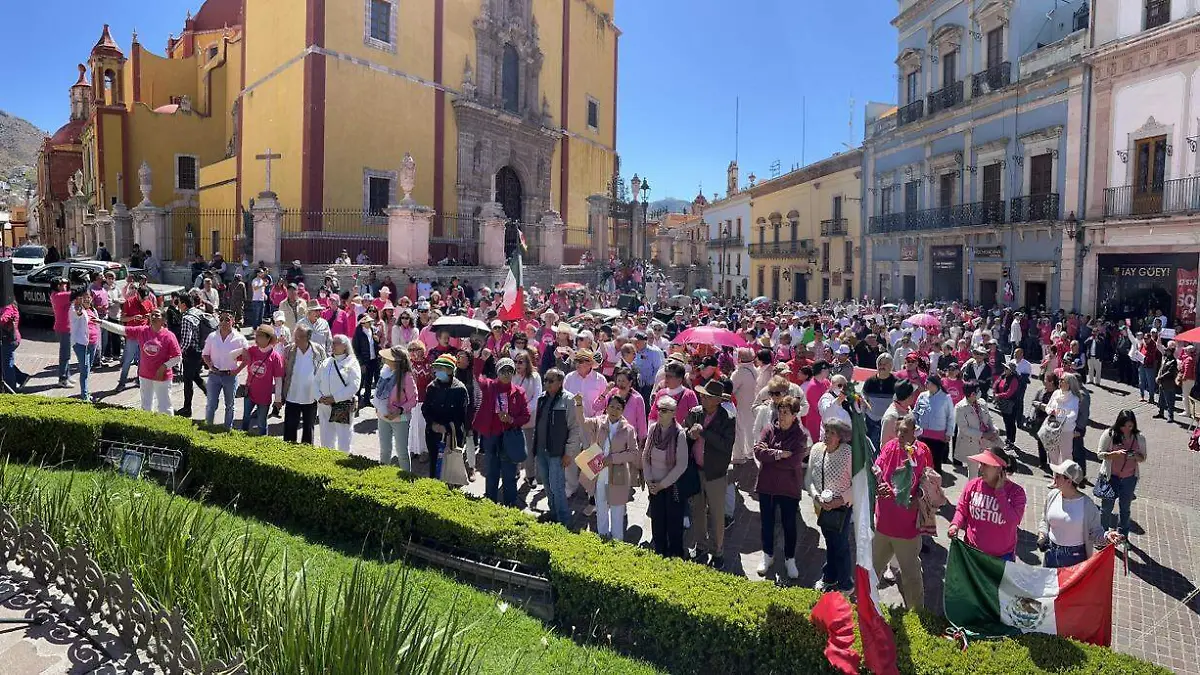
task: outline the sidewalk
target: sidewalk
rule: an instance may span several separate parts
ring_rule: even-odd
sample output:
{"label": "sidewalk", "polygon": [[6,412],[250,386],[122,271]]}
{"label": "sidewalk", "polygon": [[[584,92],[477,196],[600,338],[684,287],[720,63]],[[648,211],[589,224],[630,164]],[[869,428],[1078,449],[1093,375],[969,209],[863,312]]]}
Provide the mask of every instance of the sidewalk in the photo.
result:
{"label": "sidewalk", "polygon": [[[1179,673],[1200,675],[1200,597],[1195,595],[1200,576],[1200,456],[1187,449],[1187,427],[1152,418],[1157,407],[1138,401],[1136,390],[1112,384],[1092,389],[1091,426],[1084,443],[1093,451],[1099,435],[1125,407],[1133,410],[1149,443],[1149,460],[1142,465],[1138,494],[1132,509],[1134,522],[1127,576],[1120,561],[1114,591],[1114,649],[1160,664]],[[732,475],[739,488],[734,524],[726,530],[726,571],[758,580],[754,571],[761,559],[758,505],[752,493],[756,470],[751,464],[737,467]],[[25,392],[54,396],[76,396],[79,388],[59,389],[56,380],[57,346],[47,328],[30,322],[17,355],[18,366],[33,376]],[[1036,441],[1023,430],[1017,438],[1023,464],[1012,478],[1024,487],[1029,498],[1018,546],[1018,557],[1029,564],[1041,564],[1034,545],[1036,525],[1044,505],[1048,477],[1029,464],[1036,464]],[[796,558],[801,577],[794,583],[811,587],[819,578],[824,556],[813,510],[802,506]],[[930,551],[924,555],[926,607],[940,609],[947,544],[944,524]],[[135,387],[108,397],[116,383],[117,370],[109,368],[93,374],[91,390],[107,403],[139,407],[141,398]],[[627,541],[646,543],[650,538],[646,491],[639,490],[629,505]],[[374,411],[364,409],[355,426],[352,454],[378,458]],[[545,493],[522,489],[521,496],[537,513],[546,509]],[[961,472],[947,487],[947,496],[955,502],[966,480]],[[885,603],[901,604],[899,591],[893,585],[880,592]],[[776,556],[776,570],[768,574],[769,582],[788,583],[782,572],[782,556]],[[576,527],[590,527],[581,513],[587,501],[576,496]],[[483,476],[478,474],[466,490],[479,496],[483,491]],[[192,408],[197,417],[203,417],[204,394],[198,391]],[[1089,478],[1094,478],[1100,467],[1093,454],[1087,470]],[[281,434],[282,420],[271,419],[271,434]],[[177,384],[172,396],[176,408],[182,402],[182,392]],[[418,464],[413,471],[427,476],[427,466]],[[1030,401],[1036,388],[1030,387]],[[1186,422],[1180,412],[1176,419]]]}

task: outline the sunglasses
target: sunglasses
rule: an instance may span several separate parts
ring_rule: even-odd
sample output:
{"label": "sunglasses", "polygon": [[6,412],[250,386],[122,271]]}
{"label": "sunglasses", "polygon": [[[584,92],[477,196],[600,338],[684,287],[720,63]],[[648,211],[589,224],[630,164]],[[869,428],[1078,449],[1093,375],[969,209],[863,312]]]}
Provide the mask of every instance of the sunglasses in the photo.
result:
{"label": "sunglasses", "polygon": [[785,392],[779,391],[770,391],[769,394],[772,397],[778,397],[783,396]]}

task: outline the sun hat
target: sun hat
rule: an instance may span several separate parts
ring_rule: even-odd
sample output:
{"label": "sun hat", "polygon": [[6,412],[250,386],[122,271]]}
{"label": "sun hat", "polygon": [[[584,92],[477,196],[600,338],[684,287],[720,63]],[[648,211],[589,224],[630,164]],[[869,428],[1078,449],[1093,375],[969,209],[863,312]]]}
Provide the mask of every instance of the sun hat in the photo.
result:
{"label": "sun hat", "polygon": [[984,451],[968,457],[969,460],[977,462],[980,464],[992,466],[1000,468],[1006,468],[1007,462],[996,450],[985,450]]}
{"label": "sun hat", "polygon": [[714,379],[701,386],[696,388],[696,393],[700,395],[723,400],[730,400],[729,395],[725,392],[725,388],[723,384]]}

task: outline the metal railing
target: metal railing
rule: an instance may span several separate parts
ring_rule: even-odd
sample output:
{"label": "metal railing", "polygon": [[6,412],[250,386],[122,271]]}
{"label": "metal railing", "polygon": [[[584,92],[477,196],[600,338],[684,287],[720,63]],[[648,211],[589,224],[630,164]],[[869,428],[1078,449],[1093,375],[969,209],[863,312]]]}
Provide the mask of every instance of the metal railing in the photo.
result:
{"label": "metal railing", "polygon": [[900,108],[897,113],[897,126],[902,126],[920,120],[924,115],[924,100],[916,100]]}
{"label": "metal railing", "polygon": [[844,218],[837,218],[820,221],[820,235],[824,237],[837,236],[846,236],[848,229],[848,219]]}
{"label": "metal railing", "polygon": [[431,223],[430,242],[431,256],[435,263],[444,262],[448,264],[475,265],[479,260],[480,222],[477,217],[470,215],[448,214],[435,214]]}
{"label": "metal railing", "polygon": [[1010,222],[1017,223],[1060,219],[1060,196],[1054,192],[1046,194],[1015,197],[1010,200]]}
{"label": "metal railing", "polygon": [[188,207],[171,209],[166,215],[165,250],[162,259],[181,262],[194,260],[197,255],[209,260],[219,251],[227,261],[240,261],[243,255],[252,252],[252,228],[247,222],[244,212],[238,209],[204,210]]}
{"label": "metal railing", "polygon": [[928,114],[931,116],[942,110],[948,109],[962,103],[964,95],[964,83],[960,80],[928,95]]}
{"label": "metal railing", "polygon": [[803,246],[801,241],[795,240],[793,241],[786,241],[759,243],[753,243],[749,245],[749,255],[752,257],[776,257],[799,256],[807,258],[811,250]]}
{"label": "metal railing", "polygon": [[1132,185],[1107,188],[1105,192],[1105,217],[1133,217],[1200,212],[1200,175],[1143,185]]}
{"label": "metal railing", "polygon": [[710,241],[709,245],[710,249],[715,248],[741,248],[744,244],[744,240],[743,236],[739,235],[737,236],[733,236],[717,238]]}
{"label": "metal railing", "polygon": [[1001,223],[1005,222],[1005,205],[1003,201],[984,201],[929,209],[896,213],[870,217],[869,227],[870,233],[880,233],[931,230]]}
{"label": "metal railing", "polygon": [[1073,13],[1072,23],[1073,27],[1073,32],[1089,28],[1090,10],[1089,3],[1085,2]]}
{"label": "metal railing", "polygon": [[972,96],[977,97],[1006,87],[1011,84],[1011,63],[1006,60],[972,76]]}
{"label": "metal railing", "polygon": [[1150,30],[1166,24],[1170,21],[1171,8],[1171,4],[1170,0],[1150,0],[1146,3],[1145,14],[1145,20],[1146,30]]}
{"label": "metal railing", "polygon": [[388,217],[381,212],[371,212],[360,209],[343,209],[309,210],[292,209],[284,211],[281,226],[281,255],[283,260],[301,260],[302,264],[331,264],[345,253],[356,264],[362,255],[371,264],[383,264],[387,262]]}

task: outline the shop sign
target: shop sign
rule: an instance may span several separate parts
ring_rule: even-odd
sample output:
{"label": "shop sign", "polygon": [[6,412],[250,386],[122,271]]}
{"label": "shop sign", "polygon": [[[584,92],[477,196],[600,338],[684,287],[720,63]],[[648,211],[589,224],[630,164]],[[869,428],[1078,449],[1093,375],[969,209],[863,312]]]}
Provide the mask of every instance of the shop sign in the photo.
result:
{"label": "shop sign", "polygon": [[1112,267],[1112,275],[1119,277],[1133,277],[1159,279],[1166,279],[1172,276],[1175,268],[1171,266],[1153,265],[1126,265]]}
{"label": "shop sign", "polygon": [[1004,255],[1002,246],[994,246],[990,247],[977,247],[975,250],[975,259],[1002,259]]}
{"label": "shop sign", "polygon": [[1194,326],[1196,322],[1196,308],[1197,280],[1200,273],[1196,270],[1188,270],[1180,268],[1177,272],[1176,303],[1176,321],[1180,324],[1186,326]]}
{"label": "shop sign", "polygon": [[901,246],[901,261],[917,261],[917,246],[912,245]]}
{"label": "shop sign", "polygon": [[842,272],[838,271],[834,271],[832,274],[832,286],[842,286]]}
{"label": "shop sign", "polygon": [[961,247],[955,246],[943,246],[939,247],[931,247],[931,256],[933,259],[933,268],[936,270],[957,270],[961,268],[962,262],[962,251]]}

